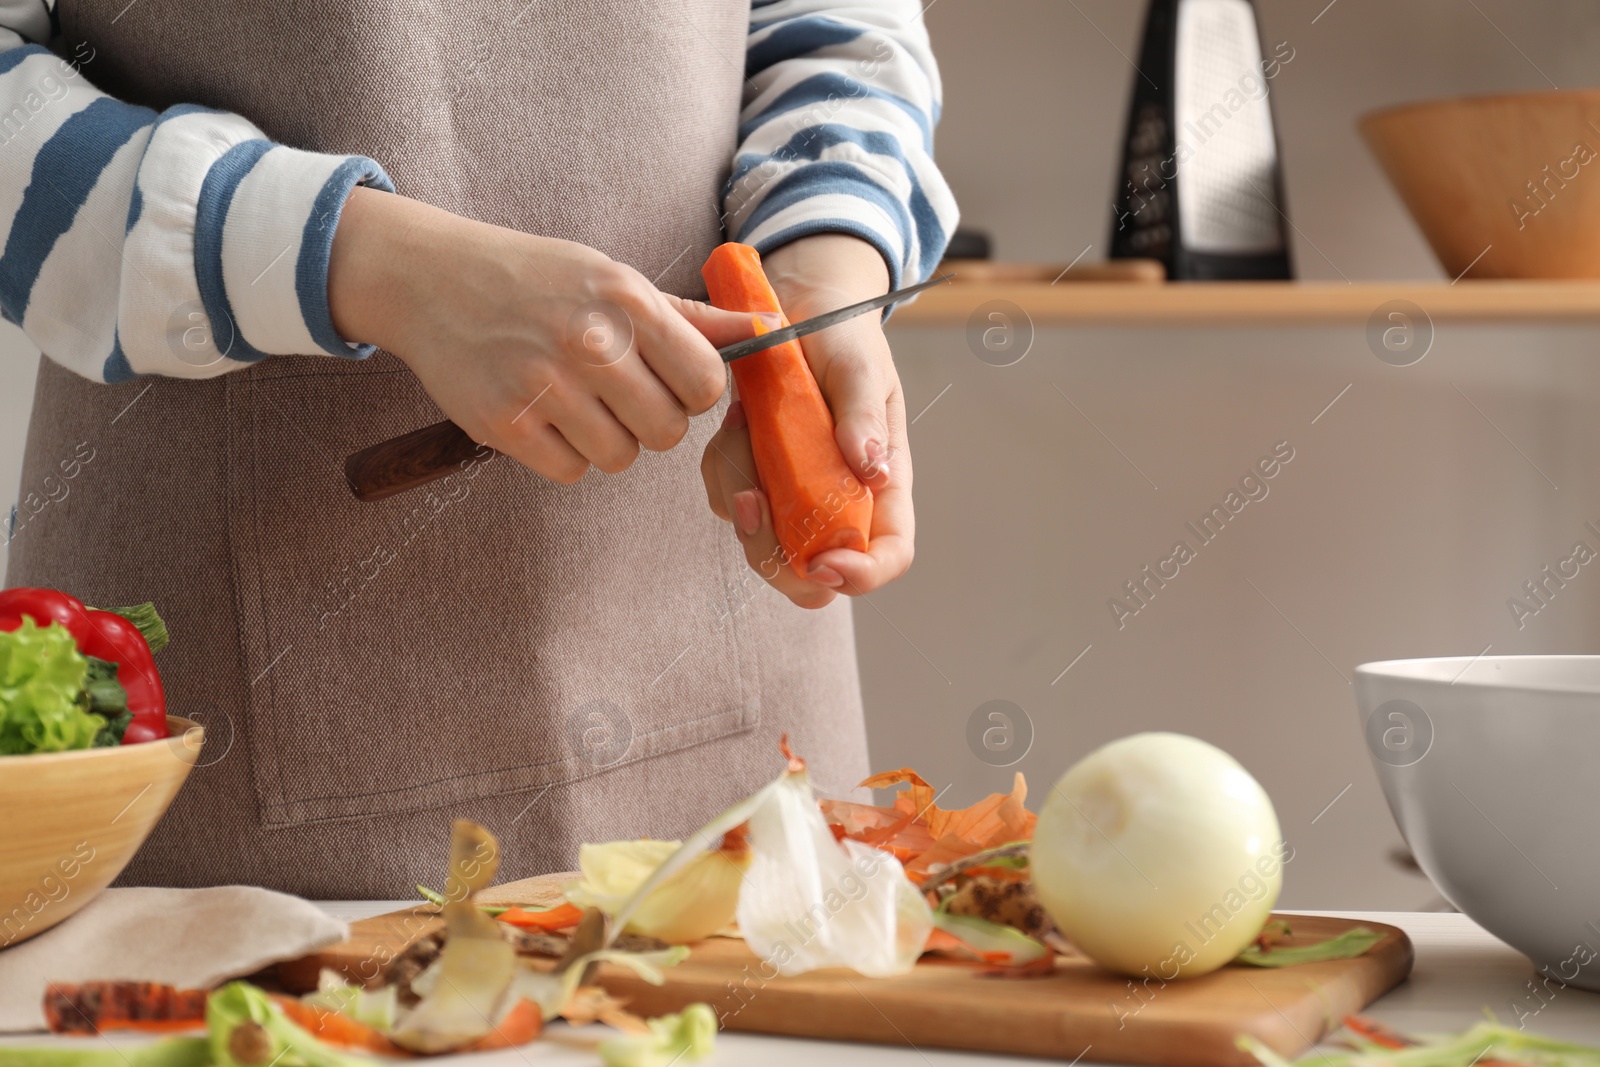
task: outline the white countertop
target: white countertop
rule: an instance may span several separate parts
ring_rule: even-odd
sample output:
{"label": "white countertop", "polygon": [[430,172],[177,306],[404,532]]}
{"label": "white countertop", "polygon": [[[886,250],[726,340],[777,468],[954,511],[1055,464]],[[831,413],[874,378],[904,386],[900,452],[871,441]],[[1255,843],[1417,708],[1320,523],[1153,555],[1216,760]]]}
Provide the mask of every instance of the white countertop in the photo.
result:
{"label": "white countertop", "polygon": [[[1340,915],[1398,926],[1406,931],[1415,945],[1416,963],[1410,979],[1372,1005],[1365,1013],[1405,1033],[1460,1031],[1482,1019],[1486,1007],[1510,1025],[1522,1017],[1529,1032],[1600,1046],[1600,995],[1565,988],[1543,1003],[1535,998],[1529,984],[1535,972],[1527,960],[1463,915],[1452,913],[1345,912]],[[809,1067],[821,1062],[837,1067],[958,1067],[983,1063],[1059,1062],[915,1048],[826,1042],[723,1032],[719,1035],[713,1064]],[[429,1064],[495,1067],[596,1067],[593,1045],[611,1032],[601,1027],[572,1028],[562,1025],[552,1026],[534,1047],[430,1060]],[[328,913],[348,921],[396,910],[414,902],[359,902],[321,902]],[[0,1064],[5,1046],[68,1045],[70,1040],[31,1034],[0,1039]],[[122,1048],[146,1042],[146,1038],[122,1034],[92,1040]],[[1078,1067],[1093,1067],[1091,1058]]]}

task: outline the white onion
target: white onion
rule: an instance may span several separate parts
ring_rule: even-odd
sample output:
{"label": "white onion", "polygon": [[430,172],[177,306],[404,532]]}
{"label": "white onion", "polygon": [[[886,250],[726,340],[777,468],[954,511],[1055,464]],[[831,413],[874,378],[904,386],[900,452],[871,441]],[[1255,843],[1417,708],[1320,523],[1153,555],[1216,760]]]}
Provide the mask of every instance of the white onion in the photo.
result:
{"label": "white onion", "polygon": [[1041,902],[1062,932],[1100,965],[1131,975],[1164,980],[1205,974],[1227,963],[1259,934],[1280,891],[1283,864],[1293,853],[1283,844],[1272,803],[1258,782],[1230,755],[1200,739],[1172,733],[1141,733],[1102,746],[1068,770],[1052,790],[1038,819],[1031,852],[1032,878]]}

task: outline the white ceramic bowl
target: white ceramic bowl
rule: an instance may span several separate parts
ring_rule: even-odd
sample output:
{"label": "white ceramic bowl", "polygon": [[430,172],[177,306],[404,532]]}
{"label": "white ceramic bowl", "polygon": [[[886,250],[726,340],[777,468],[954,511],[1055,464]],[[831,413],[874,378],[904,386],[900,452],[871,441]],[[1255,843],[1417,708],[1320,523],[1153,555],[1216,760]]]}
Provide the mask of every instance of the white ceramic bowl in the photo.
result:
{"label": "white ceramic bowl", "polygon": [[1367,742],[1391,811],[1422,869],[1452,904],[1528,956],[1546,978],[1600,992],[1600,656],[1508,656],[1401,660],[1364,664],[1356,669],[1354,687]]}

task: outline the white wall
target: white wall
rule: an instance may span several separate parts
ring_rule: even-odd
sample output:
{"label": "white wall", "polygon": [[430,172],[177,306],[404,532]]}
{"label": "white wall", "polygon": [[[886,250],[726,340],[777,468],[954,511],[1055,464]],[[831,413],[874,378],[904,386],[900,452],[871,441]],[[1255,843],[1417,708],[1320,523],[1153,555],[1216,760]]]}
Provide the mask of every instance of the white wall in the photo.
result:
{"label": "white wall", "polygon": [[19,497],[19,483],[23,446],[32,402],[34,381],[39,354],[18,328],[0,320],[0,488],[0,509],[0,568],[3,568],[8,548],[9,517],[12,505]]}
{"label": "white wall", "polygon": [[[1576,539],[1584,519],[1600,519],[1600,489],[1585,463],[1600,445],[1590,411],[1599,394],[1592,330],[1444,326],[1423,362],[1401,370],[1377,362],[1357,330],[1043,330],[1025,361],[1004,370],[978,363],[957,331],[897,330],[896,349],[913,413],[952,386],[914,426],[920,549],[912,575],[856,611],[876,766],[915,765],[962,804],[1010,778],[969,754],[964,735],[970,713],[987,699],[1015,700],[1032,718],[1037,740],[1020,764],[1038,795],[1076,757],[1100,742],[1140,728],[1174,728],[1207,737],[1236,753],[1270,790],[1297,855],[1287,874],[1286,904],[1351,908],[1420,906],[1434,899],[1428,885],[1389,866],[1384,854],[1399,842],[1370,770],[1345,676],[1362,660],[1418,654],[1596,650],[1596,595],[1579,585],[1518,632],[1504,600]],[[1274,83],[1298,266],[1307,279],[1436,277],[1439,270],[1355,133],[1356,116],[1379,105],[1448,94],[1593,84],[1600,50],[1600,16],[1583,3],[1435,0],[1398,5],[1372,0],[1262,0],[1265,39],[1290,42],[1296,56]],[[1092,242],[1101,256],[1128,89],[1143,5],[1121,0],[935,0],[926,14],[944,69],[947,106],[937,148],[970,223],[992,232],[1001,258],[1066,262]],[[1123,631],[1117,630],[1104,603],[1274,443],[1289,439],[1297,456],[1235,524]],[[15,488],[35,355],[12,327],[0,327],[0,486]],[[1348,383],[1352,389],[1314,426],[1310,420]],[[1059,672],[1089,644],[1094,647],[1054,685]]]}

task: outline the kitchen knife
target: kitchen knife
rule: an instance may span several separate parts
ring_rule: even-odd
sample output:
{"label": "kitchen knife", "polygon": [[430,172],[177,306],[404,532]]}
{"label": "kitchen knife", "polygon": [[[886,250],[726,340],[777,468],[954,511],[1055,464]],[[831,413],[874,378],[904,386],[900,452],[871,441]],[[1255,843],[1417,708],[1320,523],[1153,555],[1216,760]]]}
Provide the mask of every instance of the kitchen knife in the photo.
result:
{"label": "kitchen knife", "polygon": [[[377,501],[431,482],[466,464],[491,458],[495,450],[477,443],[451,421],[445,420],[379,443],[348,456],[344,472],[352,493],[361,501]],[[819,331],[865,313],[889,306],[923,290],[953,279],[953,274],[947,274],[819,315],[719,349],[719,355],[727,363]]]}
{"label": "kitchen knife", "polygon": [[950,281],[955,275],[947,274],[823,314],[726,346],[718,350],[723,361],[727,363],[822,330],[870,311],[882,308],[936,285]]}

